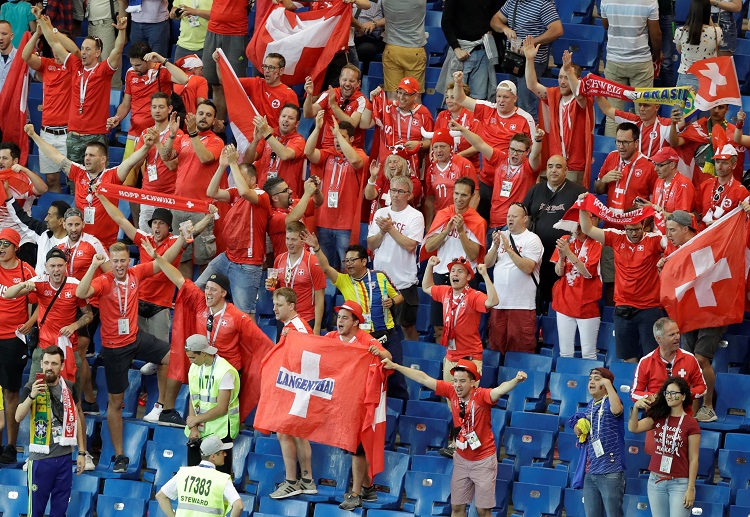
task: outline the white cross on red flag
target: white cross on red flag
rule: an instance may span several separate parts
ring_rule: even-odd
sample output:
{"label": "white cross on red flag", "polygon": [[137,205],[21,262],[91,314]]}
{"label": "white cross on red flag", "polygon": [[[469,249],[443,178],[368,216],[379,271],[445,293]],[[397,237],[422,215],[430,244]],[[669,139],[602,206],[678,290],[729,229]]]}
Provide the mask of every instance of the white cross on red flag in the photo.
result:
{"label": "white cross on red flag", "polygon": [[676,321],[681,332],[733,324],[743,321],[745,305],[745,251],[747,247],[748,217],[740,208],[736,208],[682,246],[669,257],[661,273],[661,301],[669,316]]}
{"label": "white cross on red flag", "polygon": [[695,100],[695,106],[701,110],[708,110],[718,105],[727,104],[742,106],[740,88],[733,58],[729,56],[723,56],[696,61],[687,71],[699,79],[699,85]]}

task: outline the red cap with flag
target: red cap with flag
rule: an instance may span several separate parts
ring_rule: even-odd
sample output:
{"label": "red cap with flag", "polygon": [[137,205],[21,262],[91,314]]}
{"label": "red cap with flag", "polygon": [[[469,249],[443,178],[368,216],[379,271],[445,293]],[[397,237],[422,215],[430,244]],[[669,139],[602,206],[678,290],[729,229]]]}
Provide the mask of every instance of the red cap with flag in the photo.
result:
{"label": "red cap with flag", "polygon": [[175,61],[175,65],[184,70],[191,70],[195,68],[202,67],[203,63],[199,56],[195,54],[191,54],[182,57]]}
{"label": "red cap with flag", "polygon": [[473,268],[469,260],[462,256],[463,257],[454,258],[447,266],[449,273],[454,266],[460,266],[466,269],[470,281],[473,278],[474,274]]}
{"label": "red cap with flag", "polygon": [[738,155],[736,148],[729,142],[729,138],[724,130],[714,130],[712,133],[712,141],[715,151],[714,156],[714,160],[727,160],[734,156]]}
{"label": "red cap with flag", "polygon": [[670,147],[663,147],[658,151],[651,156],[650,160],[655,164],[667,162],[668,161],[679,162],[680,159],[675,150]]}
{"label": "red cap with flag", "polygon": [[438,129],[433,133],[432,140],[432,144],[439,143],[443,143],[447,145],[452,148],[454,143],[454,138],[450,134],[449,129]]}
{"label": "red cap with flag", "polygon": [[411,77],[405,77],[399,82],[398,89],[404,90],[408,94],[414,94],[419,92],[419,82],[415,78]]}
{"label": "red cap with flag", "polygon": [[364,322],[363,312],[361,306],[357,303],[353,301],[349,300],[340,306],[334,308],[335,312],[337,313],[342,309],[349,311],[360,323]]}

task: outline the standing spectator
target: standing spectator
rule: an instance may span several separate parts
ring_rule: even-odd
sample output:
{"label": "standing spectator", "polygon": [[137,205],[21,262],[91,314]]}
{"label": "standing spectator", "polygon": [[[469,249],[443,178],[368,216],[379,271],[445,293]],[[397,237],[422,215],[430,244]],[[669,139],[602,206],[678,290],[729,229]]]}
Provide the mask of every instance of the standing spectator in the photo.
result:
{"label": "standing spectator", "polygon": [[505,293],[490,313],[489,328],[489,348],[504,353],[511,351],[534,353],[537,344],[536,321],[536,297],[540,266],[544,249],[540,238],[528,229],[528,212],[523,204],[515,203],[508,209],[508,231],[497,230],[493,233],[491,246],[484,261],[487,267],[494,267],[494,287],[496,291]]}
{"label": "standing spectator", "polygon": [[[650,158],[657,152],[665,147],[670,147],[670,127],[673,121],[669,118],[658,116],[660,104],[640,102],[635,104],[637,113],[626,112],[615,108],[605,97],[596,97],[597,104],[608,120],[618,124],[617,129],[621,129],[619,125],[628,122],[635,124],[639,131],[635,137],[638,142],[635,148],[646,158]],[[625,148],[631,148],[627,144]]]}
{"label": "standing spectator", "polygon": [[263,189],[269,196],[271,203],[271,215],[267,225],[267,233],[271,243],[273,256],[277,257],[283,253],[286,248],[286,241],[287,225],[293,222],[299,222],[305,228],[305,217],[313,218],[315,214],[315,208],[321,206],[323,201],[320,189],[320,180],[315,177],[308,178],[304,185],[304,193],[300,199],[295,199],[291,188],[282,178],[276,177],[266,181]]}
{"label": "standing spectator", "polygon": [[676,52],[674,36],[675,34],[675,0],[658,0],[659,18],[659,25],[662,36],[661,59],[658,63],[659,67],[655,62],[655,73],[654,82],[655,86],[668,87],[675,86],[676,77],[675,64],[678,58]]}
{"label": "standing spectator", "polygon": [[20,44],[25,32],[35,33],[37,24],[36,18],[32,12],[32,7],[30,3],[24,0],[9,0],[0,7],[0,19],[5,20],[10,23],[13,35],[12,42],[13,46],[17,48]]}
{"label": "standing spectator", "polygon": [[699,83],[697,76],[688,73],[688,69],[697,61],[718,56],[719,48],[723,42],[723,29],[712,24],[711,15],[711,5],[704,0],[692,0],[685,25],[675,30],[674,39],[676,50],[681,54],[681,60],[678,72],[677,86],[692,86],[697,92]]}
{"label": "standing spectator", "polygon": [[376,211],[370,224],[367,239],[368,249],[374,254],[373,263],[374,268],[383,271],[394,283],[395,288],[403,295],[404,302],[391,308],[396,323],[401,326],[406,340],[419,340],[415,326],[419,301],[417,280],[418,268],[416,250],[424,235],[425,223],[422,213],[408,205],[412,195],[413,184],[408,177],[398,176],[393,179],[389,192],[391,204]]}
{"label": "standing spectator", "polygon": [[385,47],[385,43],[383,40],[383,35],[385,24],[382,0],[371,1],[371,8],[359,11],[359,15],[356,16],[354,25],[355,29],[354,43],[355,43],[357,57],[360,62],[362,71],[367,74],[369,70],[369,63],[374,60],[377,55],[382,53]]}
{"label": "standing spectator", "polygon": [[381,174],[381,163],[375,160],[371,161],[369,170],[370,176],[364,188],[364,196],[366,200],[372,201],[370,211],[370,222],[372,222],[375,213],[378,209],[389,206],[391,202],[390,195],[390,183],[397,177],[402,176],[410,179],[412,183],[412,194],[410,205],[418,207],[422,196],[422,183],[419,177],[411,173],[410,166],[408,161],[409,153],[403,145],[396,145],[387,156],[382,167],[383,171]]}
{"label": "standing spectator", "polygon": [[162,56],[168,56],[172,54],[169,45],[170,24],[169,17],[168,0],[141,0],[128,7],[127,11],[131,14],[132,23],[130,36],[131,44],[142,42],[147,44],[154,52]]}
{"label": "standing spectator", "polygon": [[208,99],[208,84],[205,78],[202,76],[203,64],[202,60],[195,54],[190,54],[175,60],[175,64],[183,70],[188,75],[188,81],[185,85],[173,84],[174,91],[182,100],[185,107],[186,113],[196,114],[197,105]]}
{"label": "standing spectator", "polygon": [[[526,59],[532,59],[536,77],[542,77],[548,68],[549,54],[549,44],[563,35],[563,26],[553,0],[509,0],[504,3],[502,7],[492,18],[490,25],[496,32],[504,34],[508,41],[509,47],[518,52],[522,52],[521,45],[524,39],[528,36],[533,37],[533,45],[540,45],[533,58],[529,55]],[[526,81],[519,79],[517,83],[518,89],[518,104],[521,109],[529,113],[533,119],[537,121],[537,99],[533,92],[527,86]]]}
{"label": "standing spectator", "polygon": [[[450,122],[455,122],[460,125],[468,128],[474,132],[479,132],[479,124],[471,112],[457,103],[453,94],[454,86],[454,82],[450,81],[446,86],[444,92],[445,92],[444,101],[446,109],[438,113],[435,119],[434,129],[449,129]],[[480,156],[479,151],[475,148],[462,136],[458,138],[454,137],[453,148],[453,152],[471,161],[477,171],[481,171]],[[471,91],[467,83],[463,83],[464,94],[470,97]]]}
{"label": "standing spectator", "polygon": [[748,191],[733,175],[738,158],[737,151],[733,145],[727,144],[717,148],[713,157],[715,165],[716,177],[712,180],[707,180],[701,183],[696,198],[696,210],[702,217],[702,222],[708,226],[729,212],[748,196]]}
{"label": "standing spectator", "polygon": [[584,234],[579,225],[567,239],[563,237],[557,240],[555,250],[550,259],[554,264],[555,272],[560,278],[552,287],[552,307],[556,313],[556,317],[560,352],[561,357],[574,357],[574,345],[576,328],[579,332],[582,358],[597,360],[597,343],[600,320],[599,300],[602,294],[602,284],[599,272],[599,263],[602,247],[600,243]]}
{"label": "standing spectator", "polygon": [[[654,77],[654,61],[660,60],[662,49],[662,35],[659,23],[659,9],[657,0],[634,0],[625,4],[614,0],[602,0],[600,11],[603,26],[608,35],[605,75],[609,80],[635,87],[653,87]],[[612,137],[615,133],[615,125],[611,120],[607,120],[605,134]],[[624,100],[612,100],[616,109],[624,109]]]}
{"label": "standing spectator", "polygon": [[382,0],[385,23],[385,29],[383,38],[385,45],[383,56],[384,87],[385,91],[391,93],[395,92],[403,78],[410,77],[416,79],[418,92],[424,92],[425,86],[425,72],[427,64],[425,23],[426,7],[426,0]]}
{"label": "standing spectator", "polygon": [[[128,0],[87,0],[88,36],[101,41],[101,53],[107,57],[115,46],[118,31],[112,25],[117,22],[118,17],[127,17],[126,9],[128,4]],[[118,61],[116,70],[111,79],[111,89],[122,90],[121,63]],[[81,17],[75,20],[83,20],[83,3],[81,0]],[[49,0],[48,5],[48,14],[51,4],[57,0]],[[76,6],[80,0],[74,0],[73,2]],[[62,30],[60,26],[55,23],[55,27]],[[80,22],[77,23],[80,31]],[[61,0],[61,4],[66,2]],[[50,15],[54,22],[54,17]]]}
{"label": "standing spectator", "polygon": [[711,6],[711,16],[712,22],[720,27],[723,33],[723,41],[719,48],[719,55],[731,56],[736,51],[737,45],[737,36],[738,32],[736,24],[735,15],[742,10],[742,0],[710,0]]}
{"label": "standing spectator", "polygon": [[36,265],[35,272],[39,275],[44,274],[45,268],[46,255],[48,251],[64,241],[67,237],[64,215],[70,207],[66,201],[58,200],[52,202],[43,221],[35,219],[26,213],[18,202],[9,199],[6,203],[7,210],[14,210],[16,215],[21,224],[21,233],[32,236],[37,246]]}
{"label": "standing spectator", "polygon": [[[635,362],[655,349],[657,344],[654,338],[652,327],[663,314],[659,296],[659,281],[657,265],[663,251],[662,236],[656,233],[645,233],[643,221],[625,225],[624,230],[614,229],[601,229],[593,225],[588,211],[580,210],[579,219],[581,230],[587,235],[600,243],[613,249],[614,259],[614,300],[615,304],[614,323],[617,352],[617,358],[629,362]],[[583,199],[586,194],[582,194],[578,199]]]}
{"label": "standing spectator", "polygon": [[4,20],[0,20],[0,91],[2,91],[8,74],[15,57],[17,50],[12,41],[14,36],[12,27],[10,23]]}
{"label": "standing spectator", "polygon": [[[690,510],[695,500],[695,484],[697,479],[701,431],[696,419],[685,412],[690,405],[692,398],[687,382],[683,378],[670,376],[662,385],[655,399],[640,399],[635,404],[628,421],[628,430],[633,433],[640,433],[653,430],[653,439],[656,445],[649,464],[648,498],[653,514],[671,517],[686,517],[692,514]],[[638,412],[641,408],[647,411],[645,417],[638,421]]]}
{"label": "standing spectator", "polygon": [[671,147],[664,147],[652,156],[651,160],[654,164],[658,178],[655,183],[650,202],[643,199],[636,198],[633,205],[639,208],[646,206],[652,206],[656,210],[661,213],[665,221],[669,218],[670,214],[677,210],[689,212],[693,211],[695,199],[695,188],[690,180],[678,172],[677,167],[680,158]]}
{"label": "standing spectator", "polygon": [[176,0],[169,15],[171,19],[180,19],[179,35],[176,42],[175,61],[190,55],[195,55],[196,59],[203,55],[203,51],[213,0],[199,0],[190,2],[187,0]]}

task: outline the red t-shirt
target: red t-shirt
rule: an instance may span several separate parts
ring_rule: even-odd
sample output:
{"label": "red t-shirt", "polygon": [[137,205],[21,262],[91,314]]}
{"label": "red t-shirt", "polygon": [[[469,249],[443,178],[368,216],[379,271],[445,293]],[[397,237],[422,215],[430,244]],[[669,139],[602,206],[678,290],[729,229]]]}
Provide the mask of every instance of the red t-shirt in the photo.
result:
{"label": "red t-shirt", "polygon": [[[435,394],[447,398],[450,405],[453,418],[453,427],[461,427],[457,439],[456,453],[464,459],[471,461],[478,461],[496,454],[496,447],[491,425],[491,410],[494,405],[491,398],[491,390],[486,388],[474,388],[470,400],[466,403],[465,418],[460,419],[460,401],[452,384],[441,380],[437,380]],[[475,432],[481,445],[474,450],[468,444],[466,437],[470,432]],[[463,443],[465,447],[458,444]]]}
{"label": "red t-shirt", "polygon": [[236,188],[228,188],[231,206],[225,218],[232,223],[224,226],[223,234],[227,247],[226,251],[227,257],[233,263],[260,265],[264,262],[266,253],[266,229],[271,212],[270,197],[262,190],[255,190],[258,196],[258,203],[254,204],[244,198],[240,197]]}
{"label": "red t-shirt", "polygon": [[17,260],[16,267],[8,269],[0,266],[0,310],[4,316],[0,320],[0,339],[6,340],[16,338],[15,331],[29,319],[28,306],[28,296],[23,296],[12,299],[2,298],[3,293],[10,287],[25,281],[30,280],[36,276],[34,269],[27,264],[20,260]]}
{"label": "red t-shirt", "polygon": [[[686,413],[680,425],[680,417],[669,416],[664,419],[655,422],[654,428],[651,432],[654,440],[655,449],[651,454],[651,460],[649,464],[649,470],[654,473],[668,474],[677,478],[689,478],[689,436],[694,435],[700,435],[701,429],[696,419]],[[663,456],[672,457],[671,468],[668,472],[661,472],[660,468]]]}
{"label": "red t-shirt", "polygon": [[239,81],[255,107],[258,111],[260,116],[265,116],[269,125],[274,129],[278,127],[279,123],[279,116],[284,105],[290,103],[298,106],[299,102],[296,93],[288,86],[282,83],[275,86],[270,86],[263,77],[254,77],[250,78],[240,78]]}
{"label": "red t-shirt", "polygon": [[159,90],[168,95],[172,93],[172,77],[167,68],[160,65],[155,64],[145,74],[139,75],[132,67],[126,72],[124,93],[131,95],[131,127],[127,135],[134,136],[140,136],[144,130],[153,125],[153,119],[151,115],[151,96]]}
{"label": "red t-shirt", "polygon": [[[454,120],[464,127],[466,127],[476,134],[479,130],[479,124],[470,111],[462,107],[458,115]],[[443,129],[449,129],[449,123],[452,119],[451,114],[448,110],[443,110],[436,116],[434,124],[434,130]],[[454,137],[454,144],[453,149],[454,153],[459,153],[471,147],[471,144],[462,136]],[[476,171],[480,171],[480,153],[476,153],[472,157],[468,158],[474,166]]]}
{"label": "red t-shirt", "polygon": [[[198,134],[200,140],[214,157],[214,161],[204,164],[199,159],[196,154],[190,137],[185,134],[178,136],[174,143],[174,147],[177,151],[178,157],[177,179],[174,194],[181,196],[203,201],[213,201],[205,194],[211,179],[216,171],[217,163],[224,145],[223,140],[210,130]],[[223,179],[221,184],[226,185],[227,180]]]}
{"label": "red t-shirt", "polygon": [[69,113],[71,102],[71,91],[72,87],[70,71],[63,65],[58,64],[54,59],[41,57],[41,66],[38,71],[42,80],[43,88],[43,99],[42,126],[68,126]]}
{"label": "red t-shirt", "polygon": [[[363,330],[357,330],[357,334],[349,340],[342,339],[338,331],[333,331],[326,333],[324,337],[331,339],[336,339],[343,343],[352,343],[356,341],[358,344],[369,347],[373,345],[377,347],[381,351],[385,351],[380,341],[374,338],[367,332]],[[375,361],[378,359],[373,356]]]}
{"label": "red t-shirt", "polygon": [[666,117],[657,117],[653,123],[648,126],[644,126],[642,119],[637,114],[633,113],[615,110],[615,122],[619,124],[623,122],[633,122],[640,130],[639,147],[640,153],[649,158],[663,147],[670,147],[669,140],[669,136],[671,124],[671,119]]}
{"label": "red t-shirt", "polygon": [[[599,270],[599,264],[601,257],[602,245],[591,237],[582,242],[571,237],[567,237],[571,250],[585,266],[591,278],[584,278],[570,260],[566,258],[563,276],[554,283],[552,291],[552,306],[555,311],[570,317],[584,319],[595,318],[601,316],[598,303],[602,295],[602,283]],[[559,251],[555,249],[550,260],[553,264],[559,261]]]}
{"label": "red t-shirt", "polygon": [[[90,206],[95,208],[94,223],[86,228],[91,235],[96,237],[106,249],[116,241],[119,228],[117,224],[107,213],[97,196],[91,194],[91,202],[86,201],[92,185],[107,183],[118,185],[122,184],[117,173],[117,166],[106,169],[95,179],[90,178],[87,172],[81,165],[72,162],[68,175],[71,181],[76,185],[75,192],[75,206],[84,211],[85,207]],[[117,207],[119,202],[117,198],[109,196],[104,196]]]}
{"label": "red t-shirt", "polygon": [[[271,243],[274,256],[277,257],[286,251],[286,219],[292,208],[284,209],[277,207],[272,207],[270,216],[267,227],[267,233]],[[315,212],[315,206],[312,198],[308,203],[304,216],[307,217],[313,217]],[[293,206],[295,206],[300,200],[295,200]],[[305,223],[304,217],[300,222]]]}
{"label": "red t-shirt", "polygon": [[[97,63],[92,69],[85,70],[80,58],[69,54],[64,64],[70,73],[71,85],[68,125],[68,130],[83,134],[104,134],[108,133],[106,122],[109,117],[109,112],[111,80],[116,70],[112,69],[107,60]],[[83,96],[83,103],[80,102]]]}
{"label": "red t-shirt", "polygon": [[634,156],[628,164],[622,161],[616,150],[609,153],[602,165],[598,176],[599,180],[610,171],[616,169],[621,171],[623,175],[618,181],[613,181],[607,184],[607,207],[624,211],[633,207],[633,202],[637,196],[647,200],[653,191],[657,176],[653,164],[648,158],[641,154]]}
{"label": "red t-shirt", "polygon": [[[142,175],[142,189],[153,192],[158,192],[166,194],[174,194],[176,187],[177,169],[171,171],[163,161],[159,153],[156,144],[149,149],[146,155],[145,162],[145,169]],[[140,135],[134,150],[140,149],[144,144],[143,136],[147,132],[147,128]],[[160,134],[160,139],[163,146],[169,137],[169,127]],[[179,138],[184,134],[179,129],[175,138]],[[152,178],[155,170],[155,179]]]}
{"label": "red t-shirt", "polygon": [[[139,293],[141,300],[163,307],[172,307],[172,301],[174,297],[175,285],[161,272],[151,277],[144,279],[140,286]],[[146,233],[138,229],[133,241],[139,248],[140,258],[141,263],[146,264],[152,262],[153,258],[149,254],[145,252],[142,245],[144,241],[148,241],[153,248],[162,256],[179,238],[172,235],[165,239],[157,246],[152,235]],[[172,263],[173,266],[178,267],[180,262],[182,249]]]}
{"label": "red t-shirt", "polygon": [[643,309],[660,307],[660,283],[656,265],[661,257],[663,250],[661,243],[662,236],[656,233],[646,233],[641,241],[634,244],[629,241],[624,230],[612,229],[605,229],[605,245],[613,247],[615,264],[615,282],[614,301],[616,306],[623,305]]}
{"label": "red t-shirt", "polygon": [[[31,279],[35,282],[36,289],[33,298],[30,294],[30,302],[35,303],[34,297],[39,304],[38,322],[44,321],[44,325],[40,327],[39,336],[39,345],[43,348],[56,345],[60,333],[60,329],[75,322],[78,308],[86,306],[88,302],[83,299],[77,298],[75,294],[79,281],[71,277],[67,277],[65,285],[55,302],[49,315],[44,319],[51,302],[58,289],[51,286],[49,282],[49,277],[46,273]],[[77,333],[73,333],[70,339],[75,348],[77,344]]]}
{"label": "red t-shirt", "polygon": [[305,320],[301,318],[299,314],[298,314],[283,326],[278,344],[282,344],[285,340],[286,336],[291,332],[298,332],[308,334],[313,334],[313,330]]}
{"label": "red t-shirt", "polygon": [[[346,158],[338,153],[332,148],[320,150],[320,164],[324,164],[325,170],[322,185],[323,204],[319,207],[318,220],[318,226],[331,229],[346,230],[351,229],[351,210],[359,210],[360,204],[360,180],[361,176],[367,168],[367,156],[362,149],[355,148],[356,152],[360,155],[366,165],[360,170],[355,170]],[[333,206],[331,199],[337,196],[337,206]]]}
{"label": "red t-shirt", "polygon": [[704,219],[711,212],[712,221],[719,218],[733,209],[743,200],[749,195],[748,190],[738,181],[733,177],[721,188],[718,178],[704,181],[699,188],[696,199],[696,210]]}
{"label": "red t-shirt", "polygon": [[[488,145],[494,148],[507,149],[510,140],[516,133],[526,133],[530,138],[535,131],[536,125],[532,117],[525,111],[517,108],[515,112],[508,116],[503,116],[498,113],[495,104],[482,100],[478,100],[475,105],[474,116],[482,130],[480,135]],[[483,167],[479,179],[487,185],[492,186],[494,178],[494,169]]]}
{"label": "red t-shirt", "polygon": [[[421,133],[422,128],[428,132],[433,132],[434,122],[431,112],[423,105],[419,104],[414,107],[411,112],[402,112],[398,107],[396,101],[388,101],[385,97],[385,92],[380,92],[382,97],[378,103],[381,107],[379,110],[373,105],[373,117],[381,128],[379,142],[378,160],[383,164],[391,152],[389,148],[397,144],[404,144],[409,141],[420,141],[424,138]],[[411,168],[410,175],[419,175],[420,167],[420,155],[416,153],[407,158]]]}
{"label": "red t-shirt", "polygon": [[282,270],[278,278],[280,287],[291,287],[297,294],[297,303],[296,308],[297,312],[306,322],[315,319],[315,291],[326,288],[326,277],[315,256],[306,249],[297,262],[290,262],[288,251],[276,256],[274,263],[274,268]]}
{"label": "red t-shirt", "polygon": [[657,178],[651,198],[652,203],[662,207],[667,212],[671,213],[677,210],[683,210],[689,212],[693,211],[695,200],[695,189],[691,181],[678,172],[668,186],[663,179]]}
{"label": "red t-shirt", "polygon": [[[87,233],[83,233],[77,242],[71,247],[68,239],[56,246],[65,252],[68,258],[66,269],[66,274],[75,278],[80,281],[86,273],[90,266],[94,256],[99,253],[106,257],[108,254],[99,239]],[[103,273],[98,268],[95,276],[99,276]]]}
{"label": "red t-shirt", "polygon": [[[372,105],[362,92],[358,89],[345,101],[342,96],[340,88],[334,88],[336,99],[336,104],[349,116],[355,113],[364,113],[365,109],[372,109]],[[324,148],[335,146],[332,132],[333,126],[333,114],[329,106],[330,99],[326,90],[320,96],[316,102],[325,111],[324,124],[322,130],[322,141],[319,147]],[[355,137],[353,145],[359,148],[364,148],[364,130],[358,127],[355,130]]]}
{"label": "red t-shirt", "polygon": [[[152,264],[141,264],[127,269],[127,280],[122,283],[116,281],[112,271],[94,279],[90,284],[94,291],[92,297],[98,296],[100,313],[102,346],[108,348],[121,348],[135,342],[138,329],[138,310],[139,288],[143,281],[154,274]],[[126,334],[119,335],[119,319],[128,319],[128,330]]]}
{"label": "red t-shirt", "polygon": [[467,177],[472,179],[478,188],[476,169],[469,160],[453,153],[449,162],[442,171],[436,162],[430,162],[425,173],[426,191],[426,196],[434,196],[435,212],[453,204],[453,190],[456,180],[462,177]]}
{"label": "red t-shirt", "polygon": [[186,85],[173,84],[173,90],[181,97],[187,113],[195,113],[197,108],[198,99],[208,99],[208,85],[207,81],[204,77],[191,74],[188,74],[188,81]]}
{"label": "red t-shirt", "polygon": [[[693,142],[697,144],[702,144],[710,142],[712,137],[712,132],[717,128],[714,124],[709,133],[708,124],[709,118],[704,117],[688,125],[678,135],[688,142]],[[744,171],[745,147],[734,142],[734,134],[736,127],[732,124],[726,122],[726,128],[721,128],[725,131],[728,142],[733,145],[737,152],[737,162],[733,171],[733,175],[736,180],[741,181]]]}
{"label": "red t-shirt", "polygon": [[295,158],[291,160],[281,160],[272,150],[266,140],[261,140],[256,149],[256,159],[254,164],[257,174],[257,184],[262,187],[268,179],[278,176],[282,178],[296,195],[302,195],[304,187],[304,169],[306,158],[304,153],[305,139],[296,131],[285,136],[281,136],[279,129],[277,127],[272,131],[281,144],[293,150],[295,154]]}
{"label": "red t-shirt", "polygon": [[530,189],[536,184],[540,169],[534,170],[526,158],[514,172],[509,170],[507,145],[504,152],[499,148],[493,148],[493,156],[485,162],[484,170],[494,170],[494,180],[488,184],[493,186],[490,211],[490,228],[502,227],[507,224],[507,215],[509,208],[513,203],[522,202]]}
{"label": "red t-shirt", "polygon": [[215,34],[235,36],[246,36],[248,33],[248,2],[233,0],[215,0],[212,5],[207,29]]}
{"label": "red t-shirt", "polygon": [[464,357],[469,356],[478,358],[482,356],[483,350],[481,338],[478,330],[482,314],[489,311],[485,304],[488,295],[471,288],[467,288],[455,314],[451,309],[451,301],[453,297],[453,288],[447,285],[434,285],[431,289],[431,295],[434,300],[443,304],[443,328],[447,328],[446,321],[450,318],[454,319],[453,327],[458,330],[455,341],[456,345],[455,350],[447,349],[447,360],[455,362]]}

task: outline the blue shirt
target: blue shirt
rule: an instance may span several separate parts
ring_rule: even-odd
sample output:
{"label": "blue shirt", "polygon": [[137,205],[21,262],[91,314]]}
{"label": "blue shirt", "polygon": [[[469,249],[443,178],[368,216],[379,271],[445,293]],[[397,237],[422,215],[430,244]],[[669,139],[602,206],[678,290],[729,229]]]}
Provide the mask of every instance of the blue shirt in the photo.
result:
{"label": "blue shirt", "polygon": [[[537,37],[544,33],[553,22],[560,20],[555,4],[553,0],[507,0],[500,11],[508,21],[507,25],[516,32],[517,37],[522,40],[528,35]],[[535,59],[536,63],[547,63],[549,58],[549,45],[541,45]]]}
{"label": "blue shirt", "polygon": [[[591,429],[586,443],[588,464],[587,474],[595,475],[606,474],[624,471],[624,418],[623,414],[616,417],[611,413],[609,397],[605,397],[602,401],[591,400],[585,410],[586,417],[591,423]],[[600,458],[596,457],[592,444],[597,439],[601,441],[604,453]]]}

